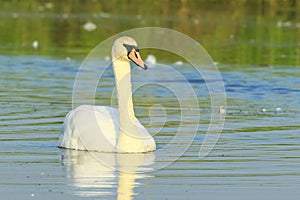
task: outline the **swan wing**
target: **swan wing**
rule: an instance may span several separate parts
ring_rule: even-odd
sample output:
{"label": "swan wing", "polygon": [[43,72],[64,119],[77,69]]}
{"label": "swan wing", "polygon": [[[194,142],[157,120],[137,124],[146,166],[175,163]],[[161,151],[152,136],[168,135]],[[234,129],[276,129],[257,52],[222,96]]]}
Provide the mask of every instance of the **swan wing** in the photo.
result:
{"label": "swan wing", "polygon": [[98,106],[84,105],[76,108],[68,113],[64,121],[61,137],[59,141],[59,147],[81,150],[88,150],[106,152],[116,152],[116,144],[119,127],[119,119],[118,110],[115,108],[103,106]]}

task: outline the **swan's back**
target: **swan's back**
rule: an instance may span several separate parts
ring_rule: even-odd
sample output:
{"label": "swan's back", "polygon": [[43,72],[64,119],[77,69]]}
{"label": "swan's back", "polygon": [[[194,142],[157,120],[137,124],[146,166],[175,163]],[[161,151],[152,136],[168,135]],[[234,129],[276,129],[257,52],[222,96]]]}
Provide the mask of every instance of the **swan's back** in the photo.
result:
{"label": "swan's back", "polygon": [[116,152],[116,143],[117,139],[119,130],[119,116],[118,111],[116,108],[101,106],[82,105],[69,112],[65,118],[63,126],[62,133],[61,137],[59,141],[59,147],[81,150],[90,150],[106,152]]}

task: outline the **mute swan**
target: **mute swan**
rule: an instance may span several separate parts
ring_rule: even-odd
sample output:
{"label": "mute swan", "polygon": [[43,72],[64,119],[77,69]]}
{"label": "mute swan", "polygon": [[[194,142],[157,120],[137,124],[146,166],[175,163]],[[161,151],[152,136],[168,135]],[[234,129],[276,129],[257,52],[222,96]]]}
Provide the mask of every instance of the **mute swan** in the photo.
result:
{"label": "mute swan", "polygon": [[130,37],[124,36],[115,40],[111,51],[118,101],[118,109],[110,107],[102,106],[82,105],[69,112],[65,117],[61,136],[59,140],[59,147],[80,150],[87,150],[105,152],[136,153],[154,151],[156,148],[155,141],[145,128],[135,116],[133,107],[131,81],[130,70],[130,60],[146,71],[147,68],[140,56],[136,41]]}

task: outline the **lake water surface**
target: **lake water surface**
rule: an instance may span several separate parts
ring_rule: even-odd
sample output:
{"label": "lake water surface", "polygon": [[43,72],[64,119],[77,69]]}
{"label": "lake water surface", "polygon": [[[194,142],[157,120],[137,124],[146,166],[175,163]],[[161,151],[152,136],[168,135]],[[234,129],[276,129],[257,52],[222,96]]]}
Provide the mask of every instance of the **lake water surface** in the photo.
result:
{"label": "lake water surface", "polygon": [[[282,198],[286,195],[296,196],[299,192],[300,175],[299,168],[300,157],[299,136],[300,94],[299,69],[291,68],[261,68],[253,67],[238,71],[227,71],[222,73],[227,92],[227,115],[224,130],[214,150],[204,159],[198,159],[198,153],[207,127],[203,126],[208,123],[209,109],[207,105],[208,97],[201,97],[204,105],[200,105],[202,126],[200,126],[193,143],[183,156],[170,165],[158,170],[154,168],[156,163],[172,160],[173,153],[164,156],[165,160],[156,161],[155,152],[147,155],[134,155],[131,159],[138,164],[133,165],[135,173],[128,174],[117,169],[127,166],[128,158],[123,159],[114,154],[100,155],[93,153],[63,150],[56,147],[64,115],[71,109],[70,99],[76,68],[80,64],[74,61],[32,56],[0,56],[1,75],[1,162],[0,166],[1,180],[1,194],[14,199],[47,199],[54,198],[65,199],[77,197],[96,199],[126,199],[128,195],[138,199],[192,199],[196,196],[210,197],[223,199],[227,197],[240,199],[241,195],[249,199],[266,196]],[[165,95],[158,90],[148,90],[146,88],[135,93],[138,117],[147,124],[148,106],[143,100],[143,96],[147,96],[148,102],[152,99],[163,102],[168,116],[165,126],[154,136],[159,149],[169,143],[177,130],[180,120],[177,116],[181,109]],[[116,169],[102,166],[96,156],[104,156]],[[111,86],[113,79],[108,70],[107,81],[104,85]],[[203,88],[205,94],[205,83],[192,82],[196,87]],[[98,99],[99,104],[106,104],[110,99]],[[159,111],[155,126],[159,127]],[[156,73],[163,78],[166,74]],[[159,70],[158,66],[149,70]],[[187,67],[182,66],[183,73]],[[192,130],[187,129],[186,135]],[[177,146],[184,145],[185,141]]]}
{"label": "lake water surface", "polygon": [[[0,128],[0,194],[2,199],[298,199],[300,182],[300,87],[299,46],[299,37],[294,44],[294,32],[300,31],[296,24],[298,18],[291,18],[291,24],[282,24],[288,20],[283,13],[281,24],[271,14],[266,22],[258,17],[256,25],[250,20],[254,17],[248,13],[244,20],[249,21],[244,28],[256,26],[261,29],[264,24],[268,24],[269,30],[285,29],[286,43],[281,38],[279,30],[275,34],[278,40],[276,44],[263,35],[263,31],[251,32],[249,38],[233,36],[228,41],[224,42],[223,37],[214,36],[218,42],[210,41],[207,35],[205,42],[216,58],[224,82],[227,99],[225,125],[217,144],[207,157],[199,159],[198,154],[209,124],[211,114],[210,99],[205,82],[194,74],[189,64],[176,65],[171,58],[159,59],[163,54],[157,55],[159,64],[148,70],[158,80],[165,80],[165,84],[172,84],[179,88],[184,84],[161,72],[161,63],[172,67],[184,75],[195,90],[200,104],[194,107],[200,114],[200,124],[193,136],[196,123],[192,118],[184,128],[184,137],[169,149],[165,148],[175,136],[180,123],[181,109],[173,94],[164,88],[154,85],[139,88],[134,94],[135,111],[137,116],[155,138],[158,148],[157,152],[144,154],[124,155],[67,150],[56,148],[64,116],[72,107],[72,93],[75,77],[86,51],[93,45],[87,42],[92,35],[87,36],[83,43],[58,46],[42,37],[41,49],[34,49],[31,44],[34,39],[26,35],[29,39],[24,43],[13,40],[7,36],[0,49],[2,53],[0,57]],[[117,105],[113,94],[114,84],[112,71],[109,67],[105,72],[97,88],[95,101],[97,105]],[[26,27],[22,21],[26,18],[36,24],[58,21],[59,15],[36,15],[33,20],[22,12],[7,11],[1,15],[5,22],[1,26],[19,19],[20,25]],[[133,70],[133,82],[138,83],[148,71]],[[134,17],[119,19],[106,15],[111,23],[121,20],[130,27]],[[163,23],[179,24],[181,19],[162,18]],[[109,62],[100,57],[94,66],[106,66]],[[85,15],[72,15],[71,20],[77,20],[81,17],[91,19]],[[178,158],[174,156],[180,153],[186,146],[190,147]],[[151,24],[153,18],[144,18],[146,25]],[[238,54],[238,43],[245,52]],[[190,136],[194,138],[192,144],[186,139]],[[236,34],[242,35],[248,31],[244,30]],[[232,19],[241,27],[239,20]],[[219,15],[211,20],[221,19]],[[189,103],[188,97],[182,101]],[[252,45],[257,41],[258,48]],[[162,169],[155,168],[166,164]],[[42,46],[44,41],[48,48]],[[31,33],[37,36],[44,34]],[[118,28],[111,32],[119,32]],[[208,30],[214,32],[214,27]],[[201,37],[195,33],[195,38]],[[206,12],[205,17],[211,16]],[[256,51],[262,55],[255,55]]]}

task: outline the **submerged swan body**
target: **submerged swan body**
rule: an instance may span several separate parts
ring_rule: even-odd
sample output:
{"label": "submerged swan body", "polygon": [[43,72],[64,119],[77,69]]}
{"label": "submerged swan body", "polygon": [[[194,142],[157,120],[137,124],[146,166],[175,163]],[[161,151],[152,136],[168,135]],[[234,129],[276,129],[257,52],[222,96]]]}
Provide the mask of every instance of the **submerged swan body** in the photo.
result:
{"label": "submerged swan body", "polygon": [[82,105],[69,112],[65,118],[63,126],[62,134],[59,141],[59,147],[80,150],[85,150],[106,152],[136,153],[154,151],[156,148],[155,141],[145,128],[135,116],[133,107],[131,83],[130,70],[130,61],[132,61],[141,68],[146,69],[148,68],[141,59],[135,40],[129,37],[124,36],[117,39],[114,43],[112,49],[112,54],[113,66],[117,91],[118,103],[119,109],[115,108],[103,106]]}

